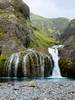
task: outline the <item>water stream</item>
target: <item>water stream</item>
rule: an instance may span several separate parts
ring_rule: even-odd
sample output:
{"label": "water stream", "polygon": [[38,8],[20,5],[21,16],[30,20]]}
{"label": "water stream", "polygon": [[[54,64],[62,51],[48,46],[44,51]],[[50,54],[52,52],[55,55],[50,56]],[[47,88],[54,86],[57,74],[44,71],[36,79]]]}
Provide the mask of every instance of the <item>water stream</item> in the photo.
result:
{"label": "water stream", "polygon": [[[43,77],[45,76],[45,72],[47,75],[47,71],[49,72],[48,76],[49,74],[51,75],[49,71],[47,70],[51,70],[52,69],[47,69],[49,64],[50,64],[48,59],[46,58],[48,57],[43,57],[45,56],[41,54],[37,55],[39,54],[33,50],[29,49],[29,50],[24,56],[23,54],[22,61],[23,59],[22,63],[20,57],[21,59],[21,57],[19,53],[12,54],[8,61],[6,62],[8,62],[7,65],[7,70],[8,76],[6,77],[17,77],[18,75],[22,76],[19,74],[23,74],[24,77],[28,76],[32,76],[32,75],[36,76],[37,75]],[[59,59],[59,55],[58,48],[62,48],[64,46],[60,45],[58,47],[58,45],[56,46],[51,47],[53,48],[48,48],[48,51],[52,57],[53,58],[49,58],[51,63],[52,59],[53,59],[54,64],[51,64],[51,65],[53,68],[52,74],[51,78],[62,78],[58,62],[60,58]]]}
{"label": "water stream", "polygon": [[62,47],[60,48],[64,47],[62,45],[58,45],[56,46],[51,47],[53,48],[48,48],[48,51],[52,56],[54,62],[54,66],[52,74],[52,76],[50,77],[55,78],[62,78],[59,66],[58,62],[60,58],[59,57],[58,48]]}

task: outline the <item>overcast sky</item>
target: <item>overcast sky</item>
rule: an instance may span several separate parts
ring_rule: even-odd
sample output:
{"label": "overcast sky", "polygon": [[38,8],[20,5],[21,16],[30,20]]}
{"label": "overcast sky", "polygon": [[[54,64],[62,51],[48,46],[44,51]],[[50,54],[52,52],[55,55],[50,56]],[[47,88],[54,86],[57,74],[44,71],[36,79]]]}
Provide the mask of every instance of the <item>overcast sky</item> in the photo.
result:
{"label": "overcast sky", "polygon": [[51,18],[62,17],[75,18],[75,0],[22,0],[24,1],[29,5],[30,9],[30,11],[36,14],[38,14],[45,17]]}

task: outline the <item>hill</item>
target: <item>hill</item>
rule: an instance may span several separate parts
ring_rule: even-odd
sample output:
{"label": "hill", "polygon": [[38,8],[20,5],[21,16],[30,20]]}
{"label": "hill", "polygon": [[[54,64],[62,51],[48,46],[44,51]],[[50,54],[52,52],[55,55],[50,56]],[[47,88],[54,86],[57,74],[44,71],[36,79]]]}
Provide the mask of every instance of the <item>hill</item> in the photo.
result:
{"label": "hill", "polygon": [[[57,43],[57,42],[53,37],[49,37],[49,35],[44,32],[42,32],[35,28],[30,21],[30,8],[21,0],[0,0],[0,54],[2,53],[8,55],[6,54],[10,54],[14,52],[17,52],[26,48],[27,48],[33,47],[32,48],[36,47],[34,48],[39,47],[37,48],[41,47],[40,48],[42,47],[45,48],[53,45]],[[45,38],[44,36],[43,34],[45,34]]]}
{"label": "hill", "polygon": [[32,12],[30,17],[31,19],[31,21],[33,26],[37,27],[40,31],[49,33],[51,35],[55,35],[55,33],[58,34],[64,33],[63,32],[66,28],[68,26],[69,20],[66,18],[61,17],[59,18],[45,18],[41,16],[33,14]]}

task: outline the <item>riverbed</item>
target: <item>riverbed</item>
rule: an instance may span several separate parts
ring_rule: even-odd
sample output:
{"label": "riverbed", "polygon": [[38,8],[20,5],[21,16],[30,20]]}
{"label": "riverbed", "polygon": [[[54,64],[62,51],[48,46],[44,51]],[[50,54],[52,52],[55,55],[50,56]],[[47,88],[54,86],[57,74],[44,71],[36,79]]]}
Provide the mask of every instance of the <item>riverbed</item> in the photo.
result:
{"label": "riverbed", "polygon": [[16,81],[12,81],[4,82],[0,83],[0,100],[75,100],[75,82],[74,80],[66,79],[43,79],[41,80],[37,79],[39,80],[33,79],[35,80],[30,80]]}

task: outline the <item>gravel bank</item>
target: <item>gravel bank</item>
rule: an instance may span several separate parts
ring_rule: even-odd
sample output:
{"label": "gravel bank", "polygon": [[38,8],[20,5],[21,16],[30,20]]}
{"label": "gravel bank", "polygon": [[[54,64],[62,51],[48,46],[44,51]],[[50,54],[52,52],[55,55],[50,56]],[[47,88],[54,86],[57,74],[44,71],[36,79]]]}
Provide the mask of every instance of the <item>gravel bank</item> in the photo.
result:
{"label": "gravel bank", "polygon": [[50,79],[52,80],[37,80],[25,81],[17,82],[13,81],[15,82],[0,83],[0,100],[75,100],[75,81],[73,80],[67,80],[69,79],[64,80],[62,79],[58,80],[54,80]]}

